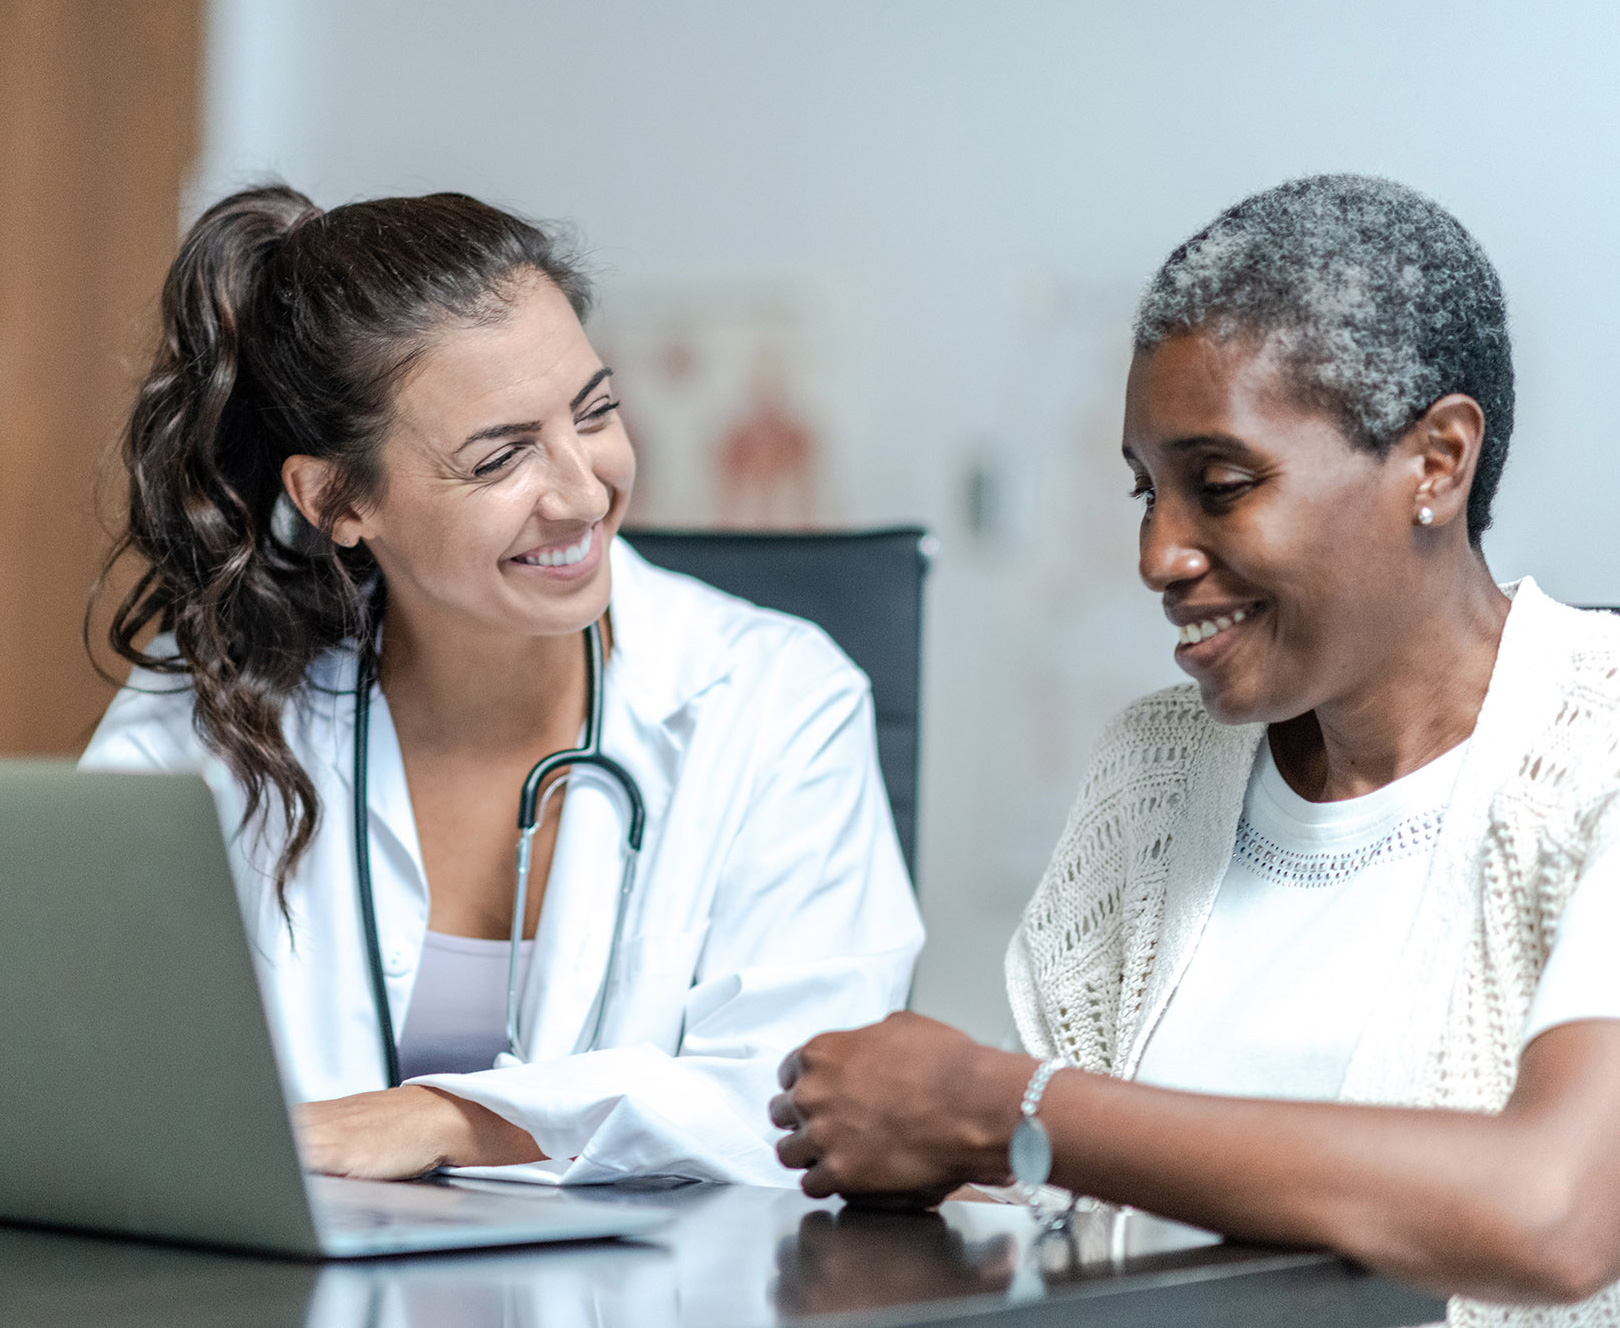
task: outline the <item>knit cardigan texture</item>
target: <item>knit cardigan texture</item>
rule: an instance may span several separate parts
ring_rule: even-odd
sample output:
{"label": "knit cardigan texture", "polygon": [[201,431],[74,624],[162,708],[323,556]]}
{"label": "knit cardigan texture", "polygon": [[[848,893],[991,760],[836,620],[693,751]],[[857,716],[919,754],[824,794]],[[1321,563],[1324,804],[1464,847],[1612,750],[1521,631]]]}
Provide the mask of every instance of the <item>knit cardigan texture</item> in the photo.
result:
{"label": "knit cardigan texture", "polygon": [[[1528,578],[1505,588],[1512,601],[1483,706],[1444,818],[1415,919],[1393,978],[1379,997],[1349,1063],[1341,1101],[1493,1112],[1503,1108],[1515,1084],[1522,1029],[1563,910],[1592,848],[1620,832],[1620,616],[1575,610],[1549,599]],[[1211,719],[1189,684],[1141,698],[1110,724],[1099,743],[1057,848],[1007,953],[1007,990],[1025,1048],[1094,1072],[1130,1079],[1198,944],[1230,859],[1263,725],[1222,726]],[[1453,1325],[1620,1325],[1619,1283],[1578,1306],[1512,1308],[1453,1298],[1447,1320]]]}

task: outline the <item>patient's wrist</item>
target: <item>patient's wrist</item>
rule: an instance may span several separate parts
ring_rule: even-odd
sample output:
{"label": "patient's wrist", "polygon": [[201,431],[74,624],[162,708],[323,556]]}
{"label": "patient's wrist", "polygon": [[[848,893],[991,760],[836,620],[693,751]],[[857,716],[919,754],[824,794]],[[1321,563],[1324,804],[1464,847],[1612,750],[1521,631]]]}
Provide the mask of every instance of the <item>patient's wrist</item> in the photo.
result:
{"label": "patient's wrist", "polygon": [[1008,1152],[1012,1135],[1021,1118],[1020,1108],[1023,1092],[1037,1061],[1026,1055],[978,1045],[970,1067],[962,1121],[964,1146],[975,1182],[1000,1186],[1009,1183]]}

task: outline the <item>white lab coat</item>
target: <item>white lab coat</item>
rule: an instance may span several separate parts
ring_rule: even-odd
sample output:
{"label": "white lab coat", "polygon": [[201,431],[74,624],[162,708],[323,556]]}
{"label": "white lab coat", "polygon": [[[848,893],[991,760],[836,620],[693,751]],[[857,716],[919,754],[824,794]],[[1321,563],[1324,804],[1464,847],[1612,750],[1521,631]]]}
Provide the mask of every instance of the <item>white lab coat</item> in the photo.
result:
{"label": "white lab coat", "polygon": [[[580,1184],[656,1174],[788,1186],[796,1178],[777,1164],[766,1109],[781,1056],[820,1030],[866,1024],[903,1005],[923,935],[876,761],[872,705],[866,677],[812,624],[758,608],[648,564],[618,540],[611,552],[613,644],[605,675],[602,747],[638,780],[648,810],[645,838],[598,1051],[581,1052],[606,972],[627,829],[622,796],[585,770],[570,781],[520,1013],[530,1061],[418,1080],[480,1103],[531,1132],[550,1162],[483,1173]],[[286,887],[291,926],[282,917],[269,875],[280,837],[240,829],[244,795],[221,761],[200,746],[185,681],[138,671],[114,700],[82,759],[88,769],[201,770],[214,789],[285,1081],[294,1100],[321,1100],[381,1087],[386,1082],[355,882],[351,777],[354,656],[337,651],[319,661],[283,722],[290,745],[318,788],[322,811],[317,835]],[[386,702],[378,692],[372,700],[368,794],[374,897],[395,1036],[402,1035],[426,933],[430,900],[400,750]]]}

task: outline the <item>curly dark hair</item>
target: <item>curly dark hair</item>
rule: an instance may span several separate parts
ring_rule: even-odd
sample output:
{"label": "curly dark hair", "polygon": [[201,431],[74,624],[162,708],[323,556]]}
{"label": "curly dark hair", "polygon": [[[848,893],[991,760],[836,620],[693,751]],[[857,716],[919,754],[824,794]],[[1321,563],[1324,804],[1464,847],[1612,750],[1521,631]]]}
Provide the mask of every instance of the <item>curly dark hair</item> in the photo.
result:
{"label": "curly dark hair", "polygon": [[1457,392],[1475,399],[1485,415],[1485,434],[1467,506],[1468,539],[1476,546],[1491,523],[1492,504],[1506,462],[1514,418],[1515,392],[1506,304],[1499,277],[1480,245],[1448,211],[1408,186],[1376,177],[1336,174],[1297,179],[1248,197],[1224,212],[1173,252],[1150,281],[1138,307],[1134,331],[1135,351],[1150,352],[1169,336],[1196,330],[1219,338],[1260,340],[1276,353],[1300,401],[1333,414],[1351,443],[1381,455],[1442,396]]}
{"label": "curly dark hair", "polygon": [[[317,828],[320,810],[314,783],[292,753],[283,732],[283,711],[321,652],[347,644],[369,651],[375,636],[377,568],[365,548],[341,549],[328,536],[339,513],[380,496],[379,444],[389,424],[394,386],[444,327],[487,324],[503,317],[525,274],[543,273],[584,317],[591,300],[588,279],[555,237],[519,218],[459,193],[371,200],[323,211],[291,187],[271,185],[239,192],[214,205],[188,230],[162,290],[160,347],[142,384],[121,444],[129,481],[127,520],[108,557],[97,593],[115,564],[133,554],[145,567],[114,615],[108,637],[116,654],[148,670],[187,678],[195,698],[195,724],[203,744],[223,758],[246,792],[245,825],[279,808],[286,837],[274,870],[278,897]],[[293,454],[327,459],[335,469],[316,528],[302,521],[283,495],[281,464]],[[174,652],[144,650],[135,644],[153,627],[174,634]]]}

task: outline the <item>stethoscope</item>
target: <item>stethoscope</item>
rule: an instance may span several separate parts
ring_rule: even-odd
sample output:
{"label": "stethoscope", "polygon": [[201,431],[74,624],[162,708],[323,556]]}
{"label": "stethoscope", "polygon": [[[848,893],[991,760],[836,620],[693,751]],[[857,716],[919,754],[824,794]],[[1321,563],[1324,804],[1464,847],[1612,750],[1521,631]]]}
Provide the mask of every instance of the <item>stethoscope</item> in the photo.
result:
{"label": "stethoscope", "polygon": [[[603,679],[603,651],[600,625],[594,621],[584,632],[587,661],[586,727],[580,747],[551,753],[533,766],[523,784],[519,802],[515,893],[512,917],[506,1000],[506,1036],[510,1054],[524,1060],[518,1025],[520,954],[534,836],[552,794],[567,782],[567,776],[553,782],[541,797],[541,787],[551,775],[567,767],[594,766],[619,786],[629,805],[628,848],[621,877],[608,961],[590,1035],[582,1050],[596,1050],[601,1034],[643,837],[646,810],[638,785],[626,769],[600,750]],[[371,883],[367,789],[370,695],[374,680],[372,651],[359,651],[355,689],[353,804],[357,881],[374,1001],[390,1088],[400,1085],[398,1045],[394,1036]]]}

